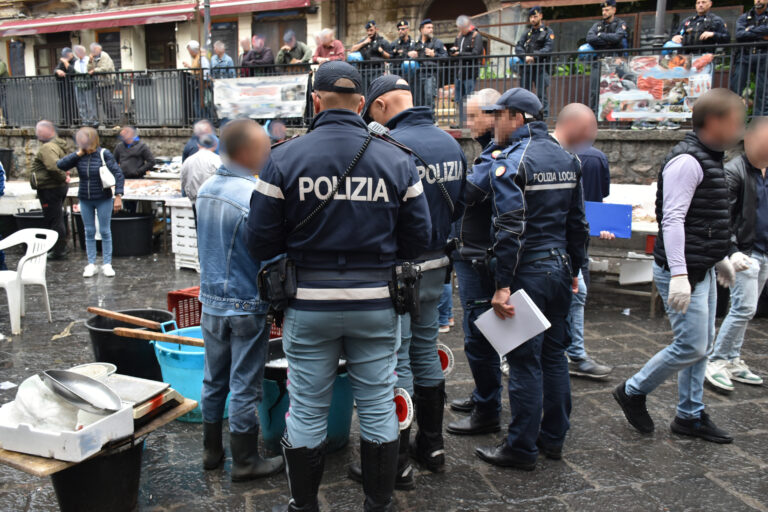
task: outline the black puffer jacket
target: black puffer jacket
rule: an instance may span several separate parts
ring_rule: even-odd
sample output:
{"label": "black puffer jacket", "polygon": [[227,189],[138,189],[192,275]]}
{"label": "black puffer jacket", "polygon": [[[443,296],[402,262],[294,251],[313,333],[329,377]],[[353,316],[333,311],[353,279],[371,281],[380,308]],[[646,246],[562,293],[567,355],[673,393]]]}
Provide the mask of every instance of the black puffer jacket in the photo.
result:
{"label": "black puffer jacket", "polygon": [[[656,214],[659,225],[659,232],[654,249],[654,256],[658,265],[668,268],[664,245],[662,224],[663,218],[663,191],[664,187],[663,170],[667,163],[677,156],[687,153],[697,159],[703,170],[703,179],[695,191],[685,219],[685,257],[689,278],[692,284],[699,282],[705,277],[707,271],[732,252],[729,195],[723,163],[723,152],[711,150],[700,141],[694,132],[689,132],[681,142],[677,144],[667,156],[659,173],[656,203]],[[667,186],[674,186],[673,182]]]}
{"label": "black puffer jacket", "polygon": [[748,160],[745,154],[733,159],[726,164],[725,169],[729,189],[733,231],[732,235],[733,249],[751,256],[755,235],[757,207],[757,180],[761,175],[761,171],[753,166]]}
{"label": "black puffer jacket", "polygon": [[[78,195],[79,199],[96,200],[112,198],[112,188],[103,188],[99,172],[102,163],[101,154],[102,148],[98,147],[94,153],[86,154],[81,157],[75,152],[64,157],[57,162],[57,166],[64,171],[76,166],[79,177],[79,186]],[[104,162],[116,179],[115,194],[123,195],[125,177],[110,151],[104,149]]]}

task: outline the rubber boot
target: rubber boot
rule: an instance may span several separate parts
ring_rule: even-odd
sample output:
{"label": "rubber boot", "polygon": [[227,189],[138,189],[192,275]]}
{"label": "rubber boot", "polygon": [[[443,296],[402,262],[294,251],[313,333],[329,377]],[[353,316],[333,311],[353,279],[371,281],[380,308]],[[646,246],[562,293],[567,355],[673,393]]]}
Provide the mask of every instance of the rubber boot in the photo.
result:
{"label": "rubber boot", "polygon": [[203,422],[203,443],[204,447],[203,456],[203,466],[205,470],[212,470],[218,468],[222,463],[225,457],[222,438],[222,422],[211,423]]}
{"label": "rubber boot", "polygon": [[318,493],[324,467],[326,442],[315,448],[293,448],[284,436],[281,443],[286,464],[286,470],[291,498],[287,506],[274,507],[272,512],[319,512]]}
{"label": "rubber boot", "polygon": [[258,450],[258,432],[254,433],[230,433],[230,444],[232,459],[231,478],[233,482],[239,482],[251,480],[272,475],[281,471],[284,467],[283,458],[279,456],[272,458],[262,458]]}
{"label": "rubber boot", "polygon": [[432,387],[414,386],[414,404],[416,421],[418,425],[418,431],[411,446],[411,454],[413,458],[432,472],[441,472],[445,470],[445,454],[442,430],[444,407],[446,398],[445,391],[445,381],[436,386]]}
{"label": "rubber boot", "polygon": [[365,495],[364,512],[389,512],[393,511],[392,498],[397,470],[399,440],[381,444],[366,441],[361,439],[360,449],[363,480],[363,490]]}
{"label": "rubber boot", "polygon": [[[409,459],[410,427],[401,431],[399,441],[397,474],[395,482],[395,489],[407,491],[415,488],[414,471]],[[357,482],[362,483],[362,469],[360,463],[352,463],[348,468],[348,477]]]}

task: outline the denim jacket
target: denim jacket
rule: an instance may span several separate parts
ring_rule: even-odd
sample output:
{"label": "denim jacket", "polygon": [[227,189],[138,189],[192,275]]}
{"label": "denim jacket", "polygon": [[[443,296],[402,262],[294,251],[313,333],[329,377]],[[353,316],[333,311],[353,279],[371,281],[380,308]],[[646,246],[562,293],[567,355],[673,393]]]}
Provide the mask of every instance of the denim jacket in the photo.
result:
{"label": "denim jacket", "polygon": [[196,201],[198,241],[198,250],[201,272],[200,300],[204,306],[226,315],[250,313],[255,314],[266,314],[269,304],[260,300],[257,279],[260,263],[251,258],[246,246],[245,233],[251,196],[257,181],[253,176],[227,169],[225,163],[200,188]]}

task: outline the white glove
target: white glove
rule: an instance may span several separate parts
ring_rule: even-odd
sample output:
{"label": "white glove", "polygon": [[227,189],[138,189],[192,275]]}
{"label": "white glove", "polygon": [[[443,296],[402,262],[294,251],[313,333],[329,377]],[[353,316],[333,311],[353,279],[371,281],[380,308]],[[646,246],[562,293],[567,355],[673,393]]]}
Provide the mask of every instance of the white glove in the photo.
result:
{"label": "white glove", "polygon": [[691,287],[687,275],[681,275],[679,276],[673,276],[670,281],[668,300],[668,304],[671,309],[685,314],[690,303],[691,297]]}
{"label": "white glove", "polygon": [[717,281],[721,286],[729,288],[735,284],[735,271],[734,266],[728,258],[726,257],[715,265],[715,267],[717,274]]}
{"label": "white glove", "polygon": [[730,261],[734,268],[735,272],[741,272],[749,269],[751,265],[750,258],[746,255],[740,252],[736,252],[730,256]]}

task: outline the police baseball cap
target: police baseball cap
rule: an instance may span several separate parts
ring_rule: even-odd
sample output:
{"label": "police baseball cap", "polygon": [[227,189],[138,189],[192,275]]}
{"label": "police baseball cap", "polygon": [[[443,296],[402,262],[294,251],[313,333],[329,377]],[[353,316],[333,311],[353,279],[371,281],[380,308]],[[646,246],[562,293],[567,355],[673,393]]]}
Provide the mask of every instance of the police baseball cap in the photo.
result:
{"label": "police baseball cap", "polygon": [[511,110],[526,114],[534,118],[538,117],[543,107],[539,99],[534,94],[527,90],[522,88],[511,88],[501,95],[495,104],[482,107],[482,111],[487,112],[493,112],[507,110]]}
{"label": "police baseball cap", "polygon": [[376,22],[374,20],[370,20],[365,24],[365,28],[368,29],[372,27],[376,26]]}
{"label": "police baseball cap", "polygon": [[[315,74],[313,89],[315,91],[321,91],[354,94],[362,94],[363,90],[362,85],[362,77],[355,67],[346,62],[340,61],[329,61],[320,65]],[[353,86],[345,84],[337,84],[342,79],[351,82]]]}
{"label": "police baseball cap", "polygon": [[542,13],[542,7],[540,6],[534,6],[529,9],[528,14],[529,17],[535,14],[540,13],[538,14]]}
{"label": "police baseball cap", "polygon": [[616,5],[616,0],[605,0],[601,3],[601,7],[615,7]]}
{"label": "police baseball cap", "polygon": [[432,18],[426,18],[422,20],[419,26],[420,28],[427,24],[433,24],[433,21],[430,19]]}
{"label": "police baseball cap", "polygon": [[367,122],[371,121],[368,111],[371,104],[379,97],[389,92],[396,90],[405,90],[410,92],[410,88],[408,82],[399,75],[383,75],[377,78],[369,85],[367,93],[365,105],[362,114],[363,119]]}
{"label": "police baseball cap", "polygon": [[406,20],[401,20],[397,23],[396,28],[407,27],[409,26],[409,22]]}

